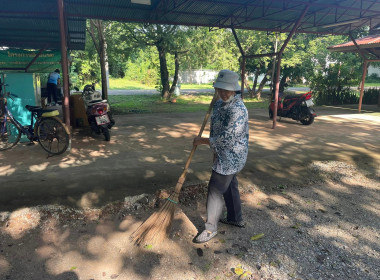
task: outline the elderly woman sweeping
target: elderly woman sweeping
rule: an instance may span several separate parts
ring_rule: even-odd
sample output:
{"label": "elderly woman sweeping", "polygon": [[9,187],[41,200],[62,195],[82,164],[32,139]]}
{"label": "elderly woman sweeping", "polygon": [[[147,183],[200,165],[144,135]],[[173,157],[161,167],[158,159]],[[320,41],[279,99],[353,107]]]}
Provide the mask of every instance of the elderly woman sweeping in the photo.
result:
{"label": "elderly woman sweeping", "polygon": [[[192,144],[197,145],[205,144],[209,145],[214,153],[214,159],[211,176],[208,187],[207,206],[207,220],[205,224],[205,230],[195,238],[195,242],[200,243],[206,242],[217,235],[217,227],[218,221],[227,224],[239,227],[245,227],[242,216],[240,196],[238,188],[237,173],[242,170],[246,162],[248,151],[248,140],[249,136],[248,125],[248,112],[238,92],[240,88],[237,74],[229,70],[221,70],[214,84],[214,87],[220,98],[214,105],[211,119],[210,134],[209,138],[196,136]],[[227,216],[221,218],[224,202],[227,209]]]}

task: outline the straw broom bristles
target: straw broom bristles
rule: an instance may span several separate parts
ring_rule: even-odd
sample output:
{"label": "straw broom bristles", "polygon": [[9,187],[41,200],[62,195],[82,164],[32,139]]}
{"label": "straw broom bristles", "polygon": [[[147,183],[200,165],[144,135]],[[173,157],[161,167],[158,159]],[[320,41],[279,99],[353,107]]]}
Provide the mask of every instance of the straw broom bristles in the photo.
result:
{"label": "straw broom bristles", "polygon": [[[131,236],[132,241],[137,245],[144,243],[150,242],[152,244],[164,240],[168,235],[170,230],[174,215],[175,210],[178,203],[178,197],[184,182],[186,178],[187,171],[191,161],[193,155],[195,151],[197,146],[194,145],[185,166],[184,170],[179,179],[176,185],[174,192],[168,197],[166,201],[157,212],[154,213],[133,232]],[[203,122],[198,136],[201,136],[213,106],[213,105],[217,98],[217,93],[215,93]]]}
{"label": "straw broom bristles", "polygon": [[142,223],[132,235],[132,239],[138,246],[142,243],[147,242],[156,243],[161,241],[167,237],[173,220],[174,214],[178,200],[179,192],[182,186],[185,179],[184,176],[181,176],[177,183],[175,191],[168,197],[166,201],[157,212],[153,213],[144,223]]}

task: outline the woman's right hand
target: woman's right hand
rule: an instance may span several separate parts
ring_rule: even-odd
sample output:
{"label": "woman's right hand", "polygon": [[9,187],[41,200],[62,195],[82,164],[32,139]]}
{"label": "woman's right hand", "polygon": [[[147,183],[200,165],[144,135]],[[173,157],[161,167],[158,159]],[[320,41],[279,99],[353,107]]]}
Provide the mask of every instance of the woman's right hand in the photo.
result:
{"label": "woman's right hand", "polygon": [[196,136],[193,140],[193,145],[196,146],[200,145],[205,144],[209,145],[209,139],[207,138],[199,137],[201,136]]}

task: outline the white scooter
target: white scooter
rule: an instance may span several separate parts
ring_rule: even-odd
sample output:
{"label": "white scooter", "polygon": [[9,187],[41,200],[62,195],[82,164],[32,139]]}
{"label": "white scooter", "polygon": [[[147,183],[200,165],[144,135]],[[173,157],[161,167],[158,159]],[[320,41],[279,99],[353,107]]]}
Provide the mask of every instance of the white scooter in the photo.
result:
{"label": "white scooter", "polygon": [[107,100],[102,100],[102,94],[98,91],[95,90],[94,84],[90,85],[86,85],[83,90],[82,95],[84,102],[88,121],[92,130],[98,134],[103,133],[106,141],[110,141],[110,134],[109,130],[115,123],[110,110],[110,107]]}

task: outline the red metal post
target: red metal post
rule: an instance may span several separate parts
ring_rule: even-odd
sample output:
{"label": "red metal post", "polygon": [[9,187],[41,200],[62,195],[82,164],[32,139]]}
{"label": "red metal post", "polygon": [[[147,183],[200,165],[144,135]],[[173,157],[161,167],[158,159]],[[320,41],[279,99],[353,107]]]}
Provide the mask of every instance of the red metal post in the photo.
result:
{"label": "red metal post", "polygon": [[244,88],[245,70],[245,66],[246,60],[245,53],[242,47],[238,38],[235,30],[233,26],[232,25],[231,29],[233,33],[235,40],[240,51],[242,59],[241,64],[241,95],[243,99],[244,93]]}
{"label": "red metal post", "polygon": [[68,69],[67,48],[66,33],[64,19],[64,5],[63,0],[57,0],[59,17],[60,32],[61,46],[62,68],[62,76],[63,84],[64,98],[63,107],[64,121],[69,130],[70,128],[70,121],[69,98],[69,80]]}
{"label": "red metal post", "polygon": [[292,29],[277,55],[277,64],[276,83],[275,90],[274,103],[273,122],[272,129],[276,128],[276,124],[278,105],[279,83],[280,77],[281,63],[281,59],[283,52],[291,38],[294,34],[300,24],[301,21],[310,7],[309,3],[305,8],[295,24],[294,25]]}
{"label": "red metal post", "polygon": [[367,72],[368,61],[366,60],[364,60],[363,67],[362,77],[361,84],[360,95],[358,109],[359,114],[361,111],[362,101],[364,93],[364,89],[365,79]]}
{"label": "red metal post", "polygon": [[242,57],[241,74],[241,96],[243,100],[244,96],[244,91],[245,83],[244,85],[245,81],[245,68],[246,60],[244,56]]}

